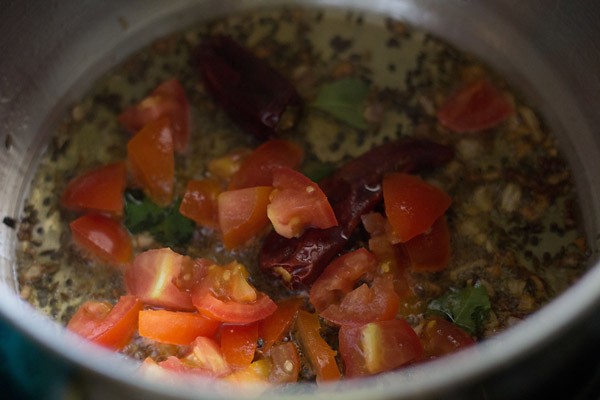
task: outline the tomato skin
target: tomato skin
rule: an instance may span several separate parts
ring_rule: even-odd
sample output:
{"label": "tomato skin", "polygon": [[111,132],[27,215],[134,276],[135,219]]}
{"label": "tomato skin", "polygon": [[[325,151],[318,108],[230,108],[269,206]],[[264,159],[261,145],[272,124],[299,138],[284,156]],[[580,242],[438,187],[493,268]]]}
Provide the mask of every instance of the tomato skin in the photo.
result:
{"label": "tomato skin", "polygon": [[114,307],[110,303],[91,301],[84,303],[76,312],[67,325],[68,329],[93,342],[102,346],[117,350],[125,346],[130,340],[137,328],[138,322],[138,314],[144,304],[133,296],[122,296]]}
{"label": "tomato skin", "polygon": [[231,249],[241,246],[264,231],[269,224],[269,220],[267,216],[267,206],[269,202],[269,197],[272,191],[272,187],[268,186],[261,186],[222,192],[218,197],[218,212],[219,226],[223,235],[223,241],[226,248]]}
{"label": "tomato skin", "polygon": [[303,351],[310,363],[316,375],[317,384],[329,381],[336,381],[340,379],[341,375],[335,359],[336,352],[330,347],[320,334],[320,322],[317,314],[309,313],[303,310],[299,310],[296,322],[296,332]]}
{"label": "tomato skin", "polygon": [[437,118],[442,125],[451,130],[457,132],[473,132],[485,130],[495,127],[511,115],[514,111],[513,107],[504,94],[492,85],[487,79],[481,78],[465,85],[449,96],[437,112]]}
{"label": "tomato skin", "polygon": [[420,360],[424,351],[418,336],[406,321],[402,319],[374,322],[359,326],[342,326],[339,333],[339,350],[345,365],[345,376],[349,377],[368,376],[395,369],[403,365]]}
{"label": "tomato skin", "polygon": [[184,216],[194,221],[199,225],[208,227],[213,229],[218,228],[218,207],[217,198],[221,191],[221,187],[216,181],[209,179],[201,180],[190,180],[187,185],[186,190],[180,205],[179,212]]}
{"label": "tomato skin", "polygon": [[275,343],[279,341],[289,332],[295,321],[297,314],[303,303],[303,299],[295,297],[297,298],[289,298],[282,301],[277,304],[277,308],[271,315],[259,322],[259,335],[263,340],[262,350],[265,352],[269,350]]}
{"label": "tomato skin", "polygon": [[267,208],[267,215],[277,233],[285,238],[299,237],[308,228],[326,229],[338,225],[335,214],[327,198],[319,186],[301,173],[286,167],[282,167],[273,171],[273,185],[275,189],[270,197],[270,202]]}
{"label": "tomato skin", "polygon": [[190,293],[178,287],[176,283],[184,272],[192,271],[199,265],[189,257],[178,254],[167,248],[147,250],[137,255],[132,264],[128,266],[124,273],[125,283],[129,293],[137,296],[146,304],[182,311],[194,311]]}
{"label": "tomato skin", "polygon": [[436,220],[432,226],[430,231],[417,236],[410,240],[402,244],[410,260],[410,270],[420,272],[438,272],[447,268],[450,258],[450,236],[447,224],[443,216]]}
{"label": "tomato skin", "polygon": [[426,320],[420,336],[424,349],[424,357],[430,359],[440,357],[460,350],[475,344],[475,342],[469,334],[458,326],[448,321],[442,317],[434,316]]}
{"label": "tomato skin", "polygon": [[170,204],[173,198],[175,166],[171,122],[166,116],[144,126],[127,144],[128,162],[129,167],[135,181],[140,184],[146,194],[157,204],[161,206],[166,206]]}
{"label": "tomato skin", "polygon": [[238,325],[226,324],[222,325],[220,332],[221,346],[221,350],[225,359],[232,368],[242,369],[248,367],[252,362],[257,348],[258,336],[258,323],[251,323],[244,325]]}
{"label": "tomato skin", "polygon": [[69,223],[74,243],[99,259],[112,265],[121,266],[128,264],[131,260],[133,256],[132,245],[130,235],[121,223],[109,217],[98,214],[87,214]]}
{"label": "tomato skin", "polygon": [[269,382],[276,384],[290,383],[297,382],[301,366],[301,364],[297,348],[294,343],[290,342],[278,344],[269,349],[267,354],[272,363],[272,368],[269,377]]}
{"label": "tomato skin", "polygon": [[122,216],[124,204],[123,195],[126,184],[127,175],[125,163],[120,161],[93,169],[82,174],[72,179],[68,184],[60,199],[60,204],[65,208],[80,212],[89,212],[104,213],[115,216]]}
{"label": "tomato skin", "polygon": [[276,304],[265,294],[256,290],[247,282],[248,274],[244,267],[238,263],[234,262],[224,266],[210,266],[206,275],[194,288],[192,292],[192,302],[199,312],[207,317],[218,321],[242,324],[247,324],[261,320],[272,314],[277,308]]}
{"label": "tomato skin", "polygon": [[175,79],[171,79],[164,82],[154,89],[152,93],[138,103],[128,108],[118,116],[118,120],[126,129],[135,134],[146,125],[163,117],[169,117],[170,122],[173,133],[173,142],[175,151],[180,153],[185,151],[188,146],[190,130],[190,121],[189,104],[184,90],[180,83]]}
{"label": "tomato skin", "polygon": [[188,345],[194,341],[198,336],[213,337],[220,326],[219,322],[208,319],[197,313],[183,312],[163,310],[155,310],[149,309],[139,311],[139,335],[158,342],[177,345]]}
{"label": "tomato skin", "polygon": [[425,182],[419,177],[403,173],[393,173],[384,177],[383,184],[383,193],[385,209],[389,222],[398,236],[401,242],[405,242],[427,231],[433,224],[449,207],[452,199],[442,190]]}
{"label": "tomato skin", "polygon": [[244,159],[239,169],[231,178],[228,189],[230,190],[246,188],[258,186],[271,186],[273,181],[273,171],[278,168],[283,167],[288,167],[294,169],[299,167],[304,157],[304,150],[297,144],[288,140],[278,139],[271,139],[258,146],[253,152]]}

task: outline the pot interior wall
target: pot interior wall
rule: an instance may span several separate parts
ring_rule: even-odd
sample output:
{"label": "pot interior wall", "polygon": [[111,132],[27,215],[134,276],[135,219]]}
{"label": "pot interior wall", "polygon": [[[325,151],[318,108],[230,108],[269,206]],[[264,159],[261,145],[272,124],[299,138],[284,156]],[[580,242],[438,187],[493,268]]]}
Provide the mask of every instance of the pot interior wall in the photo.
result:
{"label": "pot interior wall", "polygon": [[[61,331],[18,299],[14,262],[15,232],[11,221],[18,221],[31,177],[52,133],[72,103],[84,93],[94,80],[140,46],[169,32],[181,29],[201,19],[274,3],[295,3],[290,1],[180,1],[136,0],[128,2],[110,1],[94,3],[76,2],[27,4],[9,0],[0,7],[0,25],[4,31],[0,40],[0,129],[3,145],[0,153],[1,215],[5,218],[0,233],[0,314],[39,343],[109,379],[119,381],[119,367],[112,370],[106,366],[107,354],[100,352],[85,360],[70,350]],[[591,16],[598,15],[600,4],[559,3],[551,10],[544,1],[500,1],[485,5],[481,2],[420,0],[376,1],[311,1],[302,4],[338,5],[388,14],[430,31],[491,64],[541,110],[574,170],[590,245],[596,252],[600,227],[600,163],[599,125],[600,82],[594,74],[600,70],[600,49],[591,47],[598,30]],[[562,332],[592,310],[599,296],[594,290],[600,283],[600,273],[594,268],[576,290],[569,291],[534,319],[543,332],[533,332],[532,322],[502,337],[500,343],[514,347],[501,356],[496,344],[489,346],[487,359],[470,353],[456,360],[465,371],[443,372],[444,377],[405,383],[386,382],[381,393],[437,394],[441,388],[467,383],[480,374],[491,373],[529,344],[535,349]],[[142,383],[122,382],[114,390],[129,388],[136,392]],[[323,396],[351,395],[345,388],[340,392],[321,391]],[[441,362],[430,370],[448,371],[449,364]],[[359,397],[362,391],[357,388],[350,397]]]}

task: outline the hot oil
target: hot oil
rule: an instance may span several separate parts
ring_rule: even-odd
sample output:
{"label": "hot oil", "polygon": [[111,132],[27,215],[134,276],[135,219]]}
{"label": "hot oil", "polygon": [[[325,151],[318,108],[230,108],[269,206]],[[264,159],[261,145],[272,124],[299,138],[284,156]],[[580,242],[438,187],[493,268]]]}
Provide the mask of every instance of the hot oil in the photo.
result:
{"label": "hot oil", "polygon": [[[176,158],[178,193],[182,193],[188,179],[204,177],[208,161],[239,147],[254,147],[259,143],[233,125],[206,92],[190,60],[195,46],[208,34],[227,33],[266,60],[294,83],[307,105],[300,123],[287,137],[304,145],[307,155],[306,165],[333,167],[381,143],[405,136],[423,137],[455,147],[456,159],[445,167],[423,176],[449,193],[454,201],[447,217],[452,237],[451,267],[439,274],[414,274],[415,293],[423,303],[453,288],[479,281],[489,290],[493,312],[482,337],[487,337],[527,316],[565,289],[584,272],[588,254],[578,217],[578,207],[570,172],[542,120],[520,96],[517,88],[511,88],[480,62],[424,32],[380,16],[330,10],[283,9],[263,11],[210,22],[164,38],[146,46],[93,85],[89,93],[71,108],[48,150],[33,181],[19,233],[18,267],[21,295],[42,312],[65,324],[82,302],[92,299],[114,302],[124,291],[121,271],[95,261],[72,246],[68,224],[76,215],[61,208],[58,201],[69,179],[90,168],[125,158],[128,134],[115,117],[168,78],[177,78],[185,88],[192,110],[192,142],[188,155]],[[467,78],[486,75],[512,98],[517,112],[497,129],[466,135],[449,132],[438,124],[435,113],[446,95]],[[322,84],[347,77],[356,77],[369,82],[370,92],[364,118],[371,123],[368,131],[355,130],[310,105]],[[199,227],[189,245],[175,250],[193,257],[211,258],[222,264],[237,258],[251,271],[253,284],[278,299],[288,292],[276,281],[259,273],[257,266],[260,237],[241,250],[225,251],[217,232]],[[159,350],[141,339],[126,351],[140,359]],[[134,236],[136,252],[162,246],[147,234]],[[405,317],[418,326],[422,310],[415,310]]]}

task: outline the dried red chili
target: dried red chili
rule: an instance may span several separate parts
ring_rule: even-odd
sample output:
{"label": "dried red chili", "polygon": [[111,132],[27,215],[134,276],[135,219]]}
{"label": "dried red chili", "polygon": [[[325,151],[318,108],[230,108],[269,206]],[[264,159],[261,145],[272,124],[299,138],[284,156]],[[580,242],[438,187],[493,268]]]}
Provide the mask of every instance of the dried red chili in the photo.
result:
{"label": "dried red chili", "polygon": [[291,128],[297,119],[302,105],[301,99],[296,90],[289,81],[264,61],[258,58],[252,53],[227,36],[217,35],[208,38],[198,48],[196,62],[206,88],[229,116],[235,122],[243,129],[261,139],[265,139],[276,135],[279,131]]}

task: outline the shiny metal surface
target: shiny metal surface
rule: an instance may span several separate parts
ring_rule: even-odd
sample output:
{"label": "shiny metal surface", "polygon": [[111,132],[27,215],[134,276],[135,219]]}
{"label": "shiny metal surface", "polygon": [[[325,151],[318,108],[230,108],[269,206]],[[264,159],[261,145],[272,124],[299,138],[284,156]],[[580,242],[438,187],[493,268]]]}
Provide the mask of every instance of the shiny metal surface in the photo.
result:
{"label": "shiny metal surface", "polygon": [[[161,0],[28,2],[6,0],[0,3],[0,128],[2,144],[0,151],[0,216],[18,219],[31,175],[51,133],[69,104],[82,95],[93,80],[139,46],[155,38],[199,20],[230,12],[268,5],[297,3],[347,7],[387,14],[428,30],[490,63],[541,110],[558,139],[576,174],[589,241],[597,253],[600,228],[600,59],[600,25],[596,24],[600,3],[592,1],[537,1],[403,0],[346,1],[180,0],[166,2]],[[528,389],[585,349],[585,342],[600,333],[600,323],[589,317],[600,308],[600,267],[595,267],[578,284],[522,324],[473,350],[414,369],[359,382],[346,382],[339,386],[316,388],[308,385],[281,393],[266,393],[260,397],[368,399],[385,398],[496,398],[527,397]],[[96,349],[65,333],[60,327],[38,314],[18,298],[14,264],[15,231],[5,224],[0,227],[0,316],[35,341],[80,368],[78,392],[89,398],[207,398],[240,397],[239,393],[207,384],[199,389],[159,383],[134,377],[134,366],[116,355]]]}

